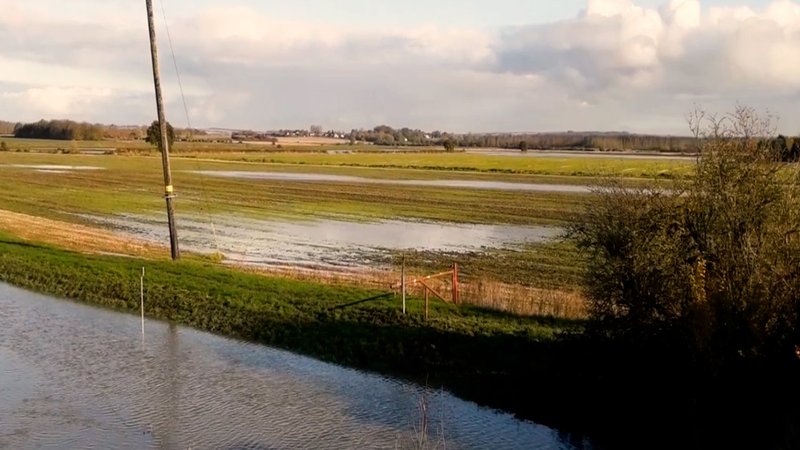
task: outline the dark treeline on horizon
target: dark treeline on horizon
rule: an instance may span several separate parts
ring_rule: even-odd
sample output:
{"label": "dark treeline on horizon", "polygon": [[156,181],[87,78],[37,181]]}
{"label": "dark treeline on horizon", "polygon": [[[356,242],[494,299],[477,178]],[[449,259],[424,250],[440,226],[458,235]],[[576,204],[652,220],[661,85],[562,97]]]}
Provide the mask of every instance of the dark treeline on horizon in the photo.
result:
{"label": "dark treeline on horizon", "polygon": [[405,128],[394,129],[384,124],[371,130],[353,130],[348,137],[355,142],[361,141],[381,145],[416,146],[443,145],[451,142],[455,147],[470,148],[497,148],[526,150],[530,149],[563,150],[592,150],[609,151],[632,150],[668,152],[690,152],[696,149],[697,143],[695,139],[690,137],[643,135],[618,132],[564,132],[542,133],[450,133],[438,131],[427,132]]}
{"label": "dark treeline on horizon", "polygon": [[82,123],[66,120],[53,120],[49,121],[42,120],[32,123],[15,125],[13,132],[15,137],[20,138],[45,139],[66,140],[98,140],[104,137],[103,130],[104,126],[86,123]]}
{"label": "dark treeline on horizon", "polygon": [[[94,124],[69,120],[41,120],[33,123],[19,123],[4,121],[0,121],[0,134],[7,135],[12,135],[17,138],[36,139],[71,140],[100,140],[104,139],[131,140],[145,139],[147,126],[126,126]],[[176,138],[182,140],[189,140],[193,136],[205,135],[206,131],[200,130],[176,129]]]}

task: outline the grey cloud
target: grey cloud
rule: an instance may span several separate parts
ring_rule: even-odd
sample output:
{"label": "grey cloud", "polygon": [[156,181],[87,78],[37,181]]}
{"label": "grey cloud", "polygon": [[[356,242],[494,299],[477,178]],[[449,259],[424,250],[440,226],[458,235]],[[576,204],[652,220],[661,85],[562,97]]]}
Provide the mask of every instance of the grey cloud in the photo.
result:
{"label": "grey cloud", "polygon": [[[433,26],[419,29],[339,28],[307,23],[281,24],[241,7],[230,12],[194,11],[172,24],[172,34],[194,124],[200,126],[227,126],[256,128],[297,127],[318,123],[330,128],[372,127],[378,123],[455,131],[594,129],[620,129],[632,131],[684,132],[683,114],[696,102],[725,111],[738,100],[760,108],[768,105],[788,123],[798,115],[792,104],[797,101],[800,80],[793,76],[794,58],[780,56],[800,53],[800,16],[765,11],[747,19],[731,13],[724,23],[711,19],[728,13],[717,9],[697,21],[666,6],[660,11],[637,7],[623,0],[593,0],[592,7],[576,18],[562,22],[505,29],[494,32]],[[145,123],[153,116],[146,29],[141,23],[122,26],[99,17],[89,23],[57,20],[18,22],[0,19],[0,32],[11,37],[0,57],[15,61],[33,61],[53,67],[53,77],[39,74],[27,85],[20,81],[25,74],[0,74],[0,117],[29,120],[56,115],[102,122]],[[184,121],[165,35],[161,33],[162,64],[170,114],[178,124]],[[94,83],[79,83],[82,70]]]}

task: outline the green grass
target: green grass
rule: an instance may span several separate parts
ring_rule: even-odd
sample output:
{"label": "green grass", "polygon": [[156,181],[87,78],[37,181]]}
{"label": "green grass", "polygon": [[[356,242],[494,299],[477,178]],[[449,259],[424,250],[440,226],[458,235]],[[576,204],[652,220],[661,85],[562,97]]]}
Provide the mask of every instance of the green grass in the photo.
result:
{"label": "green grass", "polygon": [[602,158],[580,157],[515,157],[494,155],[459,153],[418,153],[363,153],[341,154],[311,153],[281,153],[266,155],[229,153],[207,155],[203,157],[220,159],[267,163],[392,168],[408,168],[450,171],[466,171],[565,176],[649,178],[683,178],[691,174],[693,162],[666,159],[662,160],[606,157]]}
{"label": "green grass", "polygon": [[[301,171],[378,178],[430,178],[471,179],[516,182],[564,182],[561,178],[554,179],[525,175],[444,173],[432,171],[341,167],[304,167],[293,165],[244,164],[177,159],[173,163],[174,182],[179,197],[176,202],[179,214],[239,215],[256,218],[346,218],[352,220],[406,219],[492,224],[545,224],[562,223],[588,200],[588,194],[542,193],[394,185],[374,185],[361,183],[305,182],[227,179],[197,175],[189,172],[199,170],[230,170]],[[105,170],[64,173],[40,173],[31,169],[0,166],[0,177],[9,180],[0,191],[0,208],[39,215],[77,220],[70,214],[160,213],[163,207],[161,162],[157,157],[117,156],[53,155],[16,153],[0,153],[0,164],[43,164],[100,166]]]}
{"label": "green grass", "polygon": [[372,296],[376,291],[347,287],[341,287],[247,274],[194,257],[178,263],[107,256],[89,256],[20,240],[0,233],[0,281],[41,292],[126,311],[138,312],[139,302],[138,284],[141,268],[146,267],[146,314],[152,317],[174,321],[212,332],[294,350],[334,362],[416,375],[436,373],[491,370],[512,371],[525,364],[525,349],[553,341],[561,331],[581,329],[578,322],[523,318],[467,307],[459,307],[438,303],[432,305],[431,321],[423,321],[420,300],[410,298],[408,315],[401,314],[398,297],[366,303],[351,308],[334,310],[333,307]]}
{"label": "green grass", "polygon": [[[329,144],[299,145],[288,143],[283,143],[274,145],[259,143],[242,143],[236,142],[224,143],[208,141],[185,142],[181,141],[174,143],[171,149],[174,154],[192,153],[200,155],[208,153],[259,153],[294,152],[315,153],[331,151],[363,152],[367,153],[388,151],[405,152],[418,152],[421,148],[410,147],[406,148],[377,146],[360,144],[353,145],[347,144]],[[72,151],[104,149],[113,151],[120,154],[132,153],[136,154],[156,153],[155,148],[150,144],[142,140],[126,139],[113,139],[86,141],[80,140],[25,139],[10,137],[0,137],[0,141],[5,142],[9,151],[18,152],[65,153]],[[443,152],[442,147],[431,147],[423,149],[428,152]]]}
{"label": "green grass", "polygon": [[398,271],[404,256],[408,269],[415,273],[434,273],[455,262],[459,263],[461,281],[489,280],[544,289],[579,289],[581,284],[586,262],[572,244],[564,242],[553,242],[540,244],[527,244],[514,249],[489,249],[483,252],[455,253],[426,251],[396,252],[391,256],[391,263]]}

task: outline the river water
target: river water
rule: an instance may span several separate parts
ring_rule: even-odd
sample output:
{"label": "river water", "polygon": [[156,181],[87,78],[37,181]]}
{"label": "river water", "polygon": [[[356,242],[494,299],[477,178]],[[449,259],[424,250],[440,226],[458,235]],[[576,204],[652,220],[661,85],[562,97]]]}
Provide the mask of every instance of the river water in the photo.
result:
{"label": "river water", "polygon": [[[360,448],[383,449],[443,448],[452,449],[568,449],[575,448],[552,429],[464,401],[445,392],[386,377],[332,365],[284,351],[228,339],[157,321],[147,320],[143,336],[139,317],[31,293],[0,283],[0,448],[46,448],[289,449]],[[428,440],[424,447],[417,443],[423,438]]]}

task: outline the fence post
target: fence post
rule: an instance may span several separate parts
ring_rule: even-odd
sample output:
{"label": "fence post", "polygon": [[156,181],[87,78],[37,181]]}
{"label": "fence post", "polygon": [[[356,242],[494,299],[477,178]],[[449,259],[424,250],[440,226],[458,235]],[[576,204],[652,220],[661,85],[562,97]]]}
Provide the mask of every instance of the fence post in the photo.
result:
{"label": "fence post", "polygon": [[402,304],[402,309],[404,316],[406,313],[406,264],[405,253],[402,258],[401,279]]}
{"label": "fence post", "polygon": [[428,321],[429,315],[429,292],[427,288],[424,289],[425,293],[425,321]]}
{"label": "fence post", "polygon": [[143,337],[145,332],[144,325],[144,287],[145,267],[142,267],[142,272],[140,282],[140,291],[141,313],[141,328]]}

